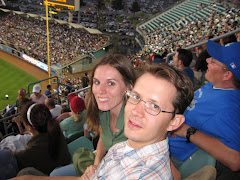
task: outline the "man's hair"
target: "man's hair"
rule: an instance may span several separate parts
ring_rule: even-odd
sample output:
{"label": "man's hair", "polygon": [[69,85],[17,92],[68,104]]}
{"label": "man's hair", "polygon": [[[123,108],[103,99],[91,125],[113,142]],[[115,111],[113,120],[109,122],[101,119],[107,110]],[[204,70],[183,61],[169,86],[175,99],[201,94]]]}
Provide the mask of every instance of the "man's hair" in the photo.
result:
{"label": "man's hair", "polygon": [[55,103],[53,98],[48,98],[46,101],[47,106],[52,107],[50,108],[55,108]]}
{"label": "man's hair", "polygon": [[22,88],[18,90],[21,91],[25,91],[25,92],[27,91],[23,88]]}
{"label": "man's hair", "polygon": [[156,58],[161,59],[162,58],[161,55],[157,54],[155,56],[154,54],[154,59],[158,59]]}
{"label": "man's hair", "polygon": [[189,67],[190,63],[191,64],[193,57],[192,52],[188,50],[179,48],[180,49],[177,49],[178,54],[179,52],[178,56],[178,60],[181,60],[183,64],[185,67]]}
{"label": "man's hair", "polygon": [[[188,107],[192,100],[194,96],[194,92],[191,80],[189,78],[186,74],[178,70],[173,67],[168,65],[169,64],[161,63],[163,64],[153,66],[149,66],[149,67],[146,71],[139,75],[141,76],[146,73],[148,73],[154,76],[155,77],[165,80],[174,85],[177,91],[177,93],[172,103],[174,107],[174,110],[175,114],[183,114],[186,108]],[[152,88],[157,88],[157,85],[154,87]]]}
{"label": "man's hair", "polygon": [[228,44],[229,43],[237,42],[237,39],[235,35],[233,34],[234,35],[230,35],[226,37],[222,38],[222,41],[224,45]]}
{"label": "man's hair", "polygon": [[240,81],[234,74],[233,77],[232,82],[234,86],[238,89],[240,89]]}

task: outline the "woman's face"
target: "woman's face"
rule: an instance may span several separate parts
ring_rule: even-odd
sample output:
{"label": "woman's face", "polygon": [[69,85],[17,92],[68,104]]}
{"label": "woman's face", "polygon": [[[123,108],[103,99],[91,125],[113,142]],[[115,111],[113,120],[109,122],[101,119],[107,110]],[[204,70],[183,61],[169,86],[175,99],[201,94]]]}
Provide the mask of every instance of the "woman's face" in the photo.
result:
{"label": "woman's face", "polygon": [[92,90],[99,108],[102,111],[106,111],[111,110],[114,114],[114,112],[119,113],[124,100],[125,92],[128,89],[124,82],[122,77],[120,73],[113,67],[109,65],[100,65],[100,66],[96,68],[93,79],[93,83]]}

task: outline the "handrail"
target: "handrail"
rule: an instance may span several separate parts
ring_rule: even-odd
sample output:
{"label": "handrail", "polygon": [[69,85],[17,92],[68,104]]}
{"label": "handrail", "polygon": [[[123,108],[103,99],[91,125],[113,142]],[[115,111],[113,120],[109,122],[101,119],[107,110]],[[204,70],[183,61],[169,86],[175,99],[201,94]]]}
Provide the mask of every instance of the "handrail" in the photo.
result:
{"label": "handrail", "polygon": [[[76,94],[80,94],[81,92],[85,92],[84,93],[90,89],[90,86],[83,88],[77,91],[69,93],[67,97],[68,100],[69,96],[69,95],[75,93]],[[69,106],[69,100],[68,102],[68,108]]]}
{"label": "handrail", "polygon": [[[30,86],[33,85],[34,85],[43,81],[45,81],[51,79],[55,79],[56,77],[57,81],[57,91],[59,88],[59,77],[58,76],[54,76],[52,77],[46,78],[41,80],[30,83],[27,85],[27,90],[26,94],[27,94],[29,98],[30,96]],[[59,95],[58,93],[57,100],[59,100]]]}
{"label": "handrail", "polygon": [[[0,118],[0,123],[3,122],[5,134],[5,136],[8,135],[8,130],[10,127],[11,126],[7,126],[7,121],[12,119],[12,118],[20,115],[20,113],[18,113],[2,118],[1,120]],[[30,91],[29,92],[29,87],[34,84],[36,84],[43,81],[54,78],[57,78],[57,86],[59,90],[59,85],[67,85],[62,83],[61,84],[58,80],[58,77],[54,76],[54,77],[44,79],[28,84],[28,93],[27,91],[28,95]],[[83,92],[83,93],[87,92],[90,88],[90,86],[83,88],[74,92],[69,93],[67,96],[61,96],[67,98],[68,100],[69,95],[73,93],[79,94],[79,93]],[[49,98],[49,96],[57,94],[57,99],[59,103],[59,92],[55,93],[54,93],[48,96]],[[68,106],[69,108],[69,100],[67,104]],[[16,103],[15,105],[12,107],[15,107]]]}

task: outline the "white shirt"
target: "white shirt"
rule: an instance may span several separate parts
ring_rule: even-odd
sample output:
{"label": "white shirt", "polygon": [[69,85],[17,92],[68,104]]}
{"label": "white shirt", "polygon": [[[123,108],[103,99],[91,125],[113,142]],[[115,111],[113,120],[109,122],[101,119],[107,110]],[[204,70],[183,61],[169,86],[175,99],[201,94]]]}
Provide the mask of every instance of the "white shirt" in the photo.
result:
{"label": "white shirt", "polygon": [[62,106],[60,105],[55,105],[55,108],[50,110],[51,113],[53,117],[56,117],[60,115],[61,114]]}
{"label": "white shirt", "polygon": [[32,99],[32,101],[36,103],[43,104],[45,103],[45,99],[49,98],[45,95],[43,93],[42,96],[38,99],[37,100],[35,94],[31,94],[30,99]]}

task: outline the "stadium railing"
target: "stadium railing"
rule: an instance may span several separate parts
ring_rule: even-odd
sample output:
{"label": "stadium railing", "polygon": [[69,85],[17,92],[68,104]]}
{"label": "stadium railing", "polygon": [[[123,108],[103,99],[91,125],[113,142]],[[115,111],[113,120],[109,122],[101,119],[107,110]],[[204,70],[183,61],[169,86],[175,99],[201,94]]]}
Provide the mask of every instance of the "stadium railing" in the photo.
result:
{"label": "stadium railing", "polygon": [[[76,90],[81,87],[71,87],[76,91],[69,93],[66,97],[63,92],[62,94],[60,91],[60,86],[62,86],[63,90],[66,86],[71,86],[60,82],[61,80],[59,77],[55,76],[52,77],[48,78],[33,82],[28,84],[27,89],[27,95],[29,98],[31,91],[30,93],[30,88],[34,85],[42,82],[45,81],[56,79],[57,80],[56,85],[57,83],[57,92],[47,96],[50,97],[56,95],[56,104],[61,104],[60,98],[65,99],[66,103],[65,105],[68,107],[69,107],[68,96],[73,93],[75,93],[82,98],[84,98],[84,94],[88,91],[90,87],[88,87]],[[5,132],[4,137],[6,137],[10,135],[15,135],[16,133],[12,131],[11,130],[12,126],[11,121],[13,117],[16,117],[20,115],[20,113],[15,113],[17,114],[10,115],[1,119],[0,118],[0,123],[3,123],[4,131]],[[14,104],[9,111],[11,111],[14,107],[15,109],[16,104]],[[10,131],[12,132],[9,132]]]}
{"label": "stadium railing", "polygon": [[[237,29],[236,29],[230,32],[228,32],[219,36],[212,38],[209,40],[215,41],[219,40],[223,38],[239,32],[240,32],[240,28],[239,28]],[[206,44],[208,40],[204,40],[206,41],[203,41],[199,43],[195,44],[185,48],[186,49],[188,49],[189,50],[202,45]],[[166,62],[169,63],[170,61],[170,57],[176,53],[174,52],[170,53],[169,53],[166,58]]]}

